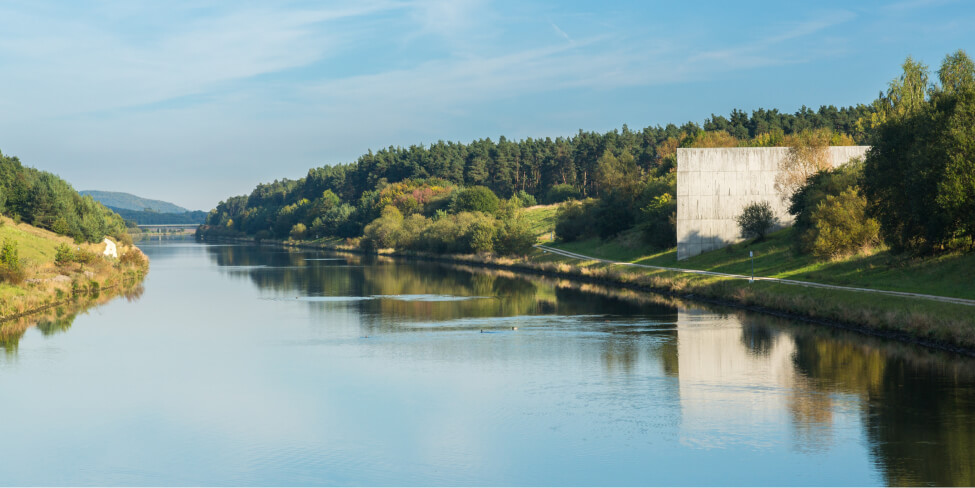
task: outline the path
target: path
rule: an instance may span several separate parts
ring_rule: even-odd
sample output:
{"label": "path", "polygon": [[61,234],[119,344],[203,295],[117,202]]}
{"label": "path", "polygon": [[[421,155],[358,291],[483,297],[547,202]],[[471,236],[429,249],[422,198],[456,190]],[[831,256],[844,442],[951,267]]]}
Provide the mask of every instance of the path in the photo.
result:
{"label": "path", "polygon": [[[970,306],[975,306],[975,300],[924,294],[834,285],[787,279],[764,277],[754,277],[754,281],[763,281],[802,286],[820,288],[873,293],[908,298],[917,298]],[[567,251],[539,244],[534,246],[548,252],[575,259],[596,261],[616,265],[706,275],[735,278],[749,280],[751,276],[690,269],[646,265],[608,260]]]}

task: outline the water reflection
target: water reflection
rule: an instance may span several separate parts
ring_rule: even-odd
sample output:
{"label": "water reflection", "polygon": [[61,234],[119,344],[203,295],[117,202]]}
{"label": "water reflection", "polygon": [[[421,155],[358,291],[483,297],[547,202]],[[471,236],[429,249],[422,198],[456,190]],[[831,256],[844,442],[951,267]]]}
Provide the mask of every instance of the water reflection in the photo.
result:
{"label": "water reflection", "polygon": [[0,322],[0,346],[8,356],[15,355],[19,348],[20,341],[29,330],[33,327],[40,331],[43,336],[47,337],[68,331],[79,314],[91,309],[105,304],[119,297],[124,297],[128,302],[136,301],[142,296],[144,289],[141,283],[133,283],[114,289],[102,290],[93,295],[22,317]]}
{"label": "water reflection", "polygon": [[165,242],[144,246],[154,265],[137,306],[117,301],[87,315],[68,308],[52,310],[35,324],[6,325],[0,338],[9,354],[0,356],[0,417],[18,420],[0,423],[0,444],[0,483],[16,485],[326,485],[782,485],[973,484],[974,362],[946,354],[735,310],[704,307],[644,293],[467,267],[264,248]]}
{"label": "water reflection", "polygon": [[[762,450],[784,448],[809,455],[839,449],[841,445],[868,441],[870,457],[888,485],[975,485],[975,366],[971,360],[914,347],[764,316],[693,306],[662,298],[563,281],[524,277],[501,271],[487,271],[458,266],[401,262],[360,256],[281,251],[273,248],[209,247],[210,259],[229,275],[249,280],[271,298],[334,297],[367,297],[371,300],[324,300],[305,304],[323,317],[337,309],[352,309],[359,317],[363,337],[435,330],[446,332],[506,331],[511,329],[596,334],[604,373],[638,375],[641,363],[655,363],[664,375],[678,380],[673,395],[680,408],[680,444],[697,449],[725,449],[743,445]],[[419,354],[450,356],[449,346],[437,341]],[[564,356],[563,344],[553,343],[549,347],[532,349],[534,354]],[[409,299],[420,296],[477,297],[464,300]],[[784,439],[778,429],[782,424],[790,426]],[[474,354],[491,355],[499,352],[474,350]],[[471,355],[470,344],[456,348]]]}

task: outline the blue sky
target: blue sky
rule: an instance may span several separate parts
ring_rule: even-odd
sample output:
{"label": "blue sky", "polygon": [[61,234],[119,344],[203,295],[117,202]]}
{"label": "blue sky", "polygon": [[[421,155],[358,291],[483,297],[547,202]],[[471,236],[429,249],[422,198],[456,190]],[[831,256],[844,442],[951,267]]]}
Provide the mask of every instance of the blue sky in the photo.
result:
{"label": "blue sky", "polygon": [[30,0],[0,2],[0,150],[30,165],[59,174],[78,188],[123,191],[199,209],[211,209],[221,198],[249,192],[257,182],[304,175],[310,167],[350,161],[371,148],[503,136],[515,138],[569,135],[581,129],[607,131],[627,123],[631,128],[696,121],[738,109],[774,108],[792,112],[803,106],[868,104],[898,72],[908,54],[936,69],[945,55],[961,48],[975,55],[975,2],[942,0],[784,2],[780,1],[696,2],[367,1],[353,2],[47,2]]}

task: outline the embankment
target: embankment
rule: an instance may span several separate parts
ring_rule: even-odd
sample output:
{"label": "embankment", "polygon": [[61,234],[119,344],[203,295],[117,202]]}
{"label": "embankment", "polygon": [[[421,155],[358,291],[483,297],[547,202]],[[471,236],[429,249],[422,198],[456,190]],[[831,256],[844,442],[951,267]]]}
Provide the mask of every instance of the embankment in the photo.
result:
{"label": "embankment", "polygon": [[[549,276],[655,293],[678,298],[734,307],[808,322],[975,356],[975,307],[920,299],[888,296],[846,290],[813,288],[787,284],[746,280],[716,276],[705,276],[673,271],[634,268],[595,261],[583,261],[537,250],[527,256],[510,258],[487,255],[437,255],[428,253],[381,250],[373,254],[431,261],[456,263]],[[355,253],[366,253],[357,247],[330,242],[282,241],[262,241],[266,243],[288,247]],[[254,242],[249,239],[238,239],[237,242]]]}

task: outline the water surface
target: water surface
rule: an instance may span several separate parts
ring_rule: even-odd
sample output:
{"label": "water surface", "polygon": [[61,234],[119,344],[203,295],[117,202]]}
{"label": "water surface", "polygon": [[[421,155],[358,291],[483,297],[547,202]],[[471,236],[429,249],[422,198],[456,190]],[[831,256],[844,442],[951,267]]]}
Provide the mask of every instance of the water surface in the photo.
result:
{"label": "water surface", "polygon": [[0,353],[0,485],[854,485],[975,485],[975,372],[972,361],[911,346],[730,310],[709,308],[641,294],[470,268],[264,248],[162,242],[143,245],[153,264],[141,297],[117,300],[84,313],[27,330]]}

